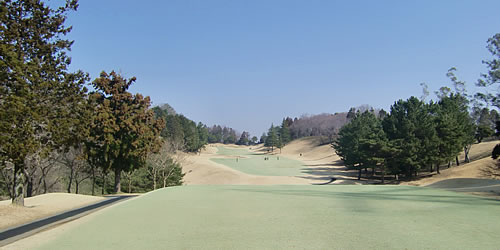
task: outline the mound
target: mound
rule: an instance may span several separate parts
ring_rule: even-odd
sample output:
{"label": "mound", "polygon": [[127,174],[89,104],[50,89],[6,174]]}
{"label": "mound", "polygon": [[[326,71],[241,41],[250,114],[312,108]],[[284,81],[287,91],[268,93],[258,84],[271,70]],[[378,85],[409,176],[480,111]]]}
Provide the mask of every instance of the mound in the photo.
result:
{"label": "mound", "polygon": [[51,193],[34,196],[36,197],[25,198],[25,207],[20,207],[12,206],[10,200],[0,201],[0,230],[19,225],[66,211],[101,201],[106,198],[100,197],[76,194],[60,193]]}
{"label": "mound", "polygon": [[497,196],[500,195],[500,180],[488,179],[466,178],[455,178],[453,179],[449,179],[437,182],[426,186],[426,187],[442,189],[459,192],[463,192],[476,193],[478,194],[483,193],[487,195]]}
{"label": "mound", "polygon": [[299,157],[302,153],[302,157],[308,160],[318,160],[336,156],[335,152],[330,144],[321,145],[321,141],[320,137],[304,137],[306,138],[301,138],[293,141],[286,145],[282,150],[281,154],[286,155]]}
{"label": "mound", "polygon": [[465,178],[455,178],[453,179],[449,179],[437,182],[426,186],[427,187],[446,189],[477,188],[488,186],[491,186],[500,185],[500,180],[488,179]]}

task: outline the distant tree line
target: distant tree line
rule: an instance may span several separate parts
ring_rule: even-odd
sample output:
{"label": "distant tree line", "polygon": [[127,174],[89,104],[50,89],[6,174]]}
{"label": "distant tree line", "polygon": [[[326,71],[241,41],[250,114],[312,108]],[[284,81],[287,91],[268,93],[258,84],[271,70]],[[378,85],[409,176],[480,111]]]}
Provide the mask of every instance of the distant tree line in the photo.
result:
{"label": "distant tree line", "polygon": [[259,142],[264,144],[273,150],[275,147],[280,148],[293,140],[305,137],[316,136],[320,137],[321,141],[321,144],[328,144],[333,142],[337,135],[340,128],[350,121],[354,115],[358,112],[370,111],[378,116],[387,114],[384,110],[376,109],[368,105],[360,105],[362,106],[350,108],[349,112],[344,112],[332,114],[326,113],[315,115],[304,115],[299,118],[295,117],[293,119],[289,117],[284,118],[280,126],[275,126],[272,124],[271,128],[261,136]]}

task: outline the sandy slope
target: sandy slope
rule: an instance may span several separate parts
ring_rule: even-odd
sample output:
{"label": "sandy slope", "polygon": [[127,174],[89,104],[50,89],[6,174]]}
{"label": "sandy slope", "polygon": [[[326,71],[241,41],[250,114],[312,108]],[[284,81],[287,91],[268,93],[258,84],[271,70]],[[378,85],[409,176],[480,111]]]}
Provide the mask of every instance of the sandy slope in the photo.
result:
{"label": "sandy slope", "polygon": [[500,169],[495,166],[496,160],[489,158],[485,158],[480,160],[474,161],[468,164],[464,164],[460,166],[447,169],[441,170],[441,174],[436,174],[431,177],[425,178],[419,180],[402,183],[404,185],[409,185],[424,186],[428,185],[445,180],[457,178],[465,178],[486,179],[484,180],[493,179],[500,179]]}
{"label": "sandy slope", "polygon": [[352,170],[347,170],[343,163],[330,144],[322,145],[319,137],[306,137],[294,141],[284,147],[281,153],[285,156],[294,159],[304,162],[311,179],[315,180],[328,181],[333,177],[337,180],[331,184],[364,184],[366,181],[357,181],[357,172]]}
{"label": "sandy slope", "polygon": [[[187,185],[218,185],[222,184],[243,185],[259,185],[282,184],[306,184],[311,183],[306,179],[287,176],[259,176],[243,173],[221,164],[217,164],[209,159],[218,157],[220,158],[231,157],[233,156],[225,156],[217,155],[217,143],[212,145],[208,145],[199,155],[188,155],[183,164],[183,170],[186,174],[184,178],[184,183]],[[252,148],[250,147],[227,146],[227,147],[242,148]]]}
{"label": "sandy slope", "polygon": [[25,199],[25,207],[20,207],[12,206],[10,200],[0,201],[0,230],[2,230],[14,226],[19,225],[65,211],[91,204],[102,200],[106,198],[101,197],[63,193],[50,193],[28,198]]}

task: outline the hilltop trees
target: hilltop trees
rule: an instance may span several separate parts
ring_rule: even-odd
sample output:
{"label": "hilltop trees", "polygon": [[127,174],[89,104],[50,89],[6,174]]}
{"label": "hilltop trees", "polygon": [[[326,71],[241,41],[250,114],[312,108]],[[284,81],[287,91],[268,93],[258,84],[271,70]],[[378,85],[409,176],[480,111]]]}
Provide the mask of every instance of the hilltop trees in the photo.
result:
{"label": "hilltop trees", "polygon": [[215,125],[213,126],[208,128],[208,143],[220,143],[229,144],[236,143],[239,137],[234,129],[223,126],[223,127],[219,125]]}
{"label": "hilltop trees", "polygon": [[240,139],[235,143],[238,145],[248,145],[250,141],[250,134],[248,132],[244,131],[243,132],[240,137]]}
{"label": "hilltop trees", "polygon": [[[299,118],[292,119],[287,117],[285,120],[290,132],[290,139],[292,140],[304,137],[311,136],[320,136],[328,138],[328,140],[333,141],[333,138],[340,128],[348,122],[347,113],[342,113],[328,114],[324,114],[314,115],[304,115]],[[352,109],[355,111],[355,108]]]}
{"label": "hilltop trees", "polygon": [[181,114],[177,114],[173,108],[169,104],[165,104],[160,107],[155,107],[152,109],[156,118],[165,121],[166,125],[161,132],[161,136],[174,146],[178,150],[189,152],[199,152],[206,144],[209,138],[208,128],[204,124],[200,123],[197,124],[193,121]]}
{"label": "hilltop trees", "polygon": [[79,133],[79,118],[74,116],[73,107],[77,106],[82,102],[85,90],[82,86],[86,79],[86,75],[81,72],[73,73],[68,72],[68,66],[71,60],[66,53],[74,42],[61,38],[72,29],[64,25],[67,13],[72,10],[76,10],[78,5],[76,0],[67,0],[64,6],[53,9],[41,2],[22,0],[17,1],[5,0],[0,3],[0,55],[1,59],[0,64],[0,109],[2,113],[0,120],[0,161],[4,166],[8,163],[14,166],[13,176],[14,181],[11,194],[13,204],[24,205],[25,161],[27,157],[37,154],[44,156],[49,152],[71,142],[73,138],[72,134]]}
{"label": "hilltop trees", "polygon": [[113,71],[109,74],[102,72],[99,78],[95,79],[92,84],[96,91],[90,94],[90,100],[96,104],[95,113],[92,122],[91,128],[93,137],[89,137],[90,143],[87,143],[89,153],[90,163],[101,167],[104,171],[113,170],[115,175],[114,192],[121,192],[121,175],[122,171],[129,171],[144,166],[148,154],[155,151],[160,144],[159,135],[164,126],[163,120],[155,120],[153,111],[149,109],[150,103],[149,97],[144,97],[139,94],[133,95],[127,91],[131,84],[136,81],[135,77],[127,80]]}
{"label": "hilltop trees", "polygon": [[390,113],[378,119],[372,112],[356,113],[351,116],[351,121],[339,130],[338,137],[332,145],[347,167],[359,170],[358,180],[361,176],[361,168],[372,168],[372,175],[378,167],[384,175],[387,169],[393,174],[398,175],[402,174],[408,178],[415,176],[423,169],[431,168],[434,163],[438,172],[440,165],[456,159],[462,148],[467,148],[472,143],[474,132],[474,126],[467,109],[467,99],[458,93],[449,92],[442,95],[438,103],[431,102],[425,103],[414,96],[406,100],[400,100],[391,105]]}

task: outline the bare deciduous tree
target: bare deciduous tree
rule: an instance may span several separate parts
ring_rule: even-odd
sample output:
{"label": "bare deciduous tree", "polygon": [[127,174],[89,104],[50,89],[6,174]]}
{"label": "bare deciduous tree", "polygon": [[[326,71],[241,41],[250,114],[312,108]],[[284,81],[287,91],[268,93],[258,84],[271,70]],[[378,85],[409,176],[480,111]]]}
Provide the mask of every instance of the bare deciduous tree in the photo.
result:
{"label": "bare deciduous tree", "polygon": [[182,144],[177,142],[175,141],[164,141],[162,146],[158,152],[150,155],[147,162],[147,169],[149,174],[153,181],[153,189],[156,189],[158,185],[158,180],[163,181],[163,187],[166,187],[168,178],[172,175],[177,167],[184,162],[186,158],[186,154],[182,152],[183,146]]}

